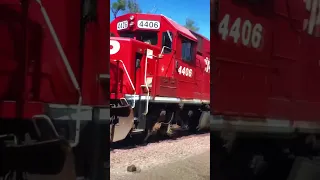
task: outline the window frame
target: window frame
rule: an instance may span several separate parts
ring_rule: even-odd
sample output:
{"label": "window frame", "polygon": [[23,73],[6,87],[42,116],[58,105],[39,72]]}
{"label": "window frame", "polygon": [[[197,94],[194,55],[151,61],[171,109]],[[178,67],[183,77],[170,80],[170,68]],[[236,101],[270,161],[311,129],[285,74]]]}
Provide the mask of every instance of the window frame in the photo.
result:
{"label": "window frame", "polygon": [[[173,41],[173,35],[172,31],[169,31],[170,36],[171,34],[172,39],[170,47],[168,46],[166,46],[170,48],[170,50],[167,48],[164,49],[163,53],[166,54],[170,54],[172,53]],[[166,38],[164,37],[168,37],[169,38],[167,35],[167,31],[163,32],[162,33],[162,42],[161,47],[162,49],[164,45],[165,47],[165,42]]]}
{"label": "window frame", "polygon": [[128,38],[134,39],[136,35],[135,34],[134,32],[129,32],[128,34],[128,31],[123,31],[119,33],[119,37]]}
{"label": "window frame", "polygon": [[155,35],[156,39],[156,44],[149,43],[152,45],[157,46],[159,43],[159,36],[158,31],[147,31],[141,30],[139,31],[135,31],[135,37],[136,37],[138,41],[145,42],[141,40],[140,41],[141,35],[141,33],[154,33],[156,36]]}
{"label": "window frame", "polygon": [[[180,35],[180,43],[181,45],[180,50],[181,60],[185,63],[189,64],[193,64],[195,61],[195,59],[194,58],[197,51],[197,49],[195,47],[196,43],[192,40],[182,35]],[[183,47],[184,41],[186,41],[190,43],[191,43],[190,52],[190,58],[191,58],[190,60],[186,59],[184,59],[183,51],[184,45]]]}
{"label": "window frame", "polygon": [[192,31],[191,32],[197,39],[198,40],[197,45],[196,51],[202,54],[203,52],[202,53],[203,49],[203,44],[204,38],[198,34]]}

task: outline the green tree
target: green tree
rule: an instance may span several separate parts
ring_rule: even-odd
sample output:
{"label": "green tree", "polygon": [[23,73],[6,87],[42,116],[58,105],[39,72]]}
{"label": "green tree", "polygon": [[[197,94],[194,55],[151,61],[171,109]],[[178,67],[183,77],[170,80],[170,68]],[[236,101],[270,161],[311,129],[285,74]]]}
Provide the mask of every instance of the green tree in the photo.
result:
{"label": "green tree", "polygon": [[189,28],[187,29],[191,30],[195,32],[199,31],[199,27],[197,27],[197,26],[194,20],[193,20],[189,18],[187,18],[185,23],[184,27]]}
{"label": "green tree", "polygon": [[117,1],[112,3],[111,6],[111,10],[113,14],[114,18],[116,18],[118,13],[120,12],[118,11],[124,11],[126,10],[127,2],[126,0],[117,0]]}
{"label": "green tree", "polygon": [[141,13],[142,11],[139,6],[139,5],[136,0],[127,0],[127,9],[128,13]]}
{"label": "green tree", "polygon": [[143,11],[140,8],[140,7],[136,0],[117,0],[111,4],[111,11],[113,15],[114,18],[116,18],[120,11],[130,13],[140,13]]}

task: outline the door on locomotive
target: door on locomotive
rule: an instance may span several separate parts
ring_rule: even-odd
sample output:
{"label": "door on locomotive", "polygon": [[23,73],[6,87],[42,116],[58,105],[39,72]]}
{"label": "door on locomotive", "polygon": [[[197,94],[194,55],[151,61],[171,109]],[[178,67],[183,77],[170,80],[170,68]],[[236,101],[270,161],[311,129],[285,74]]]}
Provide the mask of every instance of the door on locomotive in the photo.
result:
{"label": "door on locomotive", "polygon": [[181,98],[192,98],[192,94],[190,94],[190,92],[194,92],[194,87],[196,83],[195,73],[196,71],[196,47],[197,43],[196,39],[186,38],[188,37],[181,35],[183,34],[179,34],[177,39],[176,42],[176,49],[177,53],[175,61],[175,65],[174,78],[178,79],[179,85],[179,86],[184,88],[179,88],[178,93]]}

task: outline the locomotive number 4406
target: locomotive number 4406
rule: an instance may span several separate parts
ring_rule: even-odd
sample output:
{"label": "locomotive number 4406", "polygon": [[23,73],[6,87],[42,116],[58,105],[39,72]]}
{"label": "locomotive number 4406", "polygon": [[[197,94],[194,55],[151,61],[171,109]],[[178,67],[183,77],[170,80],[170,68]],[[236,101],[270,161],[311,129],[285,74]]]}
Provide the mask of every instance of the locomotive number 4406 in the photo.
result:
{"label": "locomotive number 4406", "polygon": [[229,28],[230,15],[226,14],[221,21],[219,25],[219,34],[221,34],[222,40],[226,40],[228,36],[233,37],[234,43],[238,44],[240,37],[241,39],[241,44],[248,47],[259,48],[260,48],[262,39],[262,35],[263,27],[261,24],[252,24],[249,20],[245,20],[242,24],[242,20],[239,16],[233,23],[230,29]]}
{"label": "locomotive number 4406", "polygon": [[118,22],[117,25],[117,30],[121,30],[129,28],[128,27],[128,21],[125,20],[125,21]]}
{"label": "locomotive number 4406", "polygon": [[152,29],[156,30],[160,28],[160,23],[159,21],[145,20],[138,20],[137,26],[139,27],[137,28],[144,29]]}
{"label": "locomotive number 4406", "polygon": [[178,73],[181,75],[189,77],[192,77],[193,72],[191,71],[193,70],[185,67],[180,66],[178,69]]}

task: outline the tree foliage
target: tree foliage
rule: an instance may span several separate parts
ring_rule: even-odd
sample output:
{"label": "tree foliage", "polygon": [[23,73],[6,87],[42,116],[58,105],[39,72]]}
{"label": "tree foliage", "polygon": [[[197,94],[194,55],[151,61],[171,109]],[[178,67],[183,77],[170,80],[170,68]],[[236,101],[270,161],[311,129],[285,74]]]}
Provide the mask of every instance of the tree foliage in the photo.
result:
{"label": "tree foliage", "polygon": [[136,13],[140,13],[142,12],[139,6],[139,5],[136,0],[117,0],[111,4],[111,11],[113,15],[114,18],[116,18],[119,12]]}
{"label": "tree foliage", "polygon": [[139,4],[135,1],[137,0],[127,0],[127,9],[128,13],[141,13],[142,11],[139,6]]}
{"label": "tree foliage", "polygon": [[193,20],[189,18],[187,18],[185,23],[184,27],[189,28],[187,29],[191,30],[195,32],[199,31],[199,27],[197,27],[197,26],[194,20]]}
{"label": "tree foliage", "polygon": [[118,0],[116,1],[111,4],[111,8],[110,8],[113,14],[114,18],[116,18],[119,12],[119,11],[123,11],[126,10],[127,1],[125,0]]}

